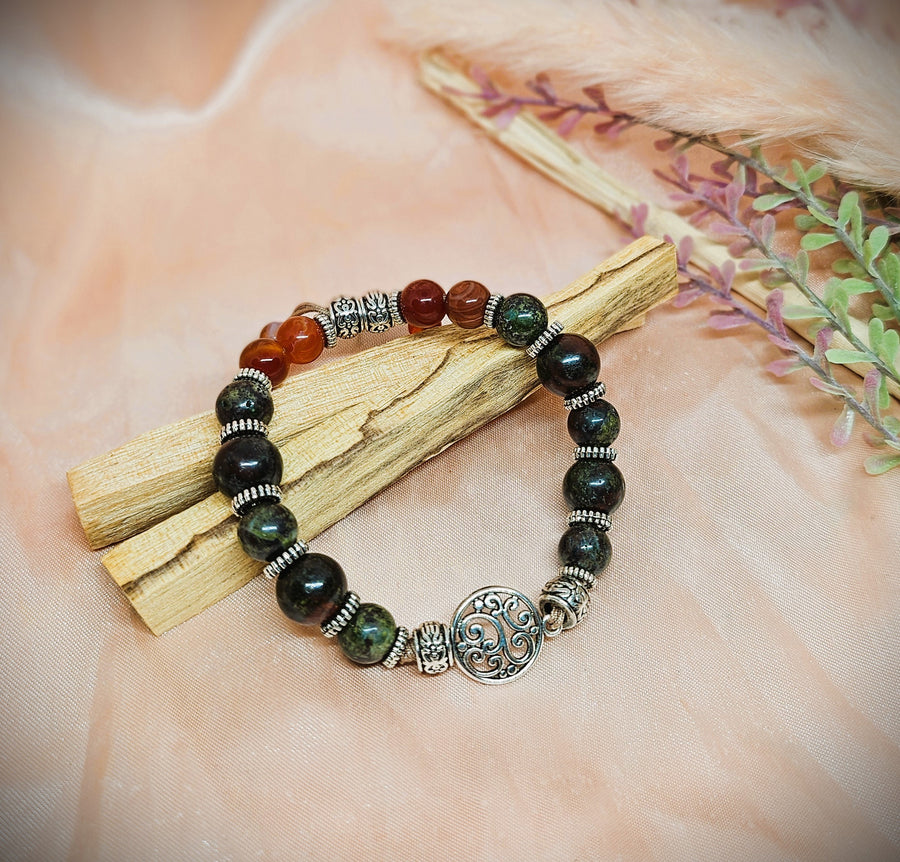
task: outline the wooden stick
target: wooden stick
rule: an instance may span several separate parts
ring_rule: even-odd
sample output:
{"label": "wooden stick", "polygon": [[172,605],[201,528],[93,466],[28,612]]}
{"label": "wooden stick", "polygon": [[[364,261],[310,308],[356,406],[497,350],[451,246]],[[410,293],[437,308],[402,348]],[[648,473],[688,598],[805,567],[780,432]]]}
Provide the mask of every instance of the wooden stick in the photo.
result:
{"label": "wooden stick", "polygon": [[[285,464],[282,485],[286,504],[297,514],[302,538],[311,539],[420,463],[519,403],[538,386],[534,362],[520,350],[506,346],[492,329],[465,330],[449,326],[389,342],[291,378],[275,391],[276,411],[269,434],[279,447]],[[79,514],[96,543],[128,524],[130,529],[165,511],[166,519],[113,548],[101,561],[152,631],[159,635],[239,588],[261,571],[261,564],[246,557],[238,545],[228,499],[212,491],[208,476],[218,444],[216,419],[211,412],[145,434],[120,449],[75,468],[68,475]],[[640,318],[648,309],[672,296],[677,289],[674,247],[659,240],[645,236],[546,300],[552,318],[598,342]],[[164,497],[163,503],[145,498],[154,493]]]}
{"label": "wooden stick", "polygon": [[[484,101],[477,97],[466,97],[458,93],[478,93],[481,87],[438,50],[424,55],[420,64],[420,78],[424,86],[461,112],[491,138],[548,177],[600,209],[629,225],[633,225],[632,208],[645,203],[649,210],[644,224],[648,233],[659,236],[670,236],[677,244],[683,237],[690,236],[694,243],[692,262],[708,272],[712,264],[720,268],[730,257],[726,247],[716,242],[676,213],[651,203],[607,173],[588,156],[573,147],[551,128],[529,112],[520,112],[506,128],[499,128],[491,118],[483,116]],[[770,290],[750,274],[739,274],[734,281],[733,290],[763,309]],[[870,347],[867,323],[850,316],[851,329],[860,342]],[[808,301],[795,286],[782,285],[786,304],[808,305]],[[785,319],[785,324],[809,342],[808,320]],[[854,363],[846,366],[862,377],[873,367],[870,363]],[[835,333],[832,346],[853,350],[853,345],[839,333]],[[895,381],[888,379],[887,386],[893,397],[900,399],[900,388]]]}

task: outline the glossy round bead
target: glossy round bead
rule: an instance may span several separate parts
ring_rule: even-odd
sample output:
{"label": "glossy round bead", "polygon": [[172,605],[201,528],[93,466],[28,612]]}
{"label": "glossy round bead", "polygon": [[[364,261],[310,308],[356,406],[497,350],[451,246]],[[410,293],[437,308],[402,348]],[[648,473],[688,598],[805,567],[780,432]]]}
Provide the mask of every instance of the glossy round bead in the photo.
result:
{"label": "glossy round bead", "polygon": [[254,507],[241,518],[238,528],[238,538],[245,552],[253,559],[270,562],[294,544],[297,538],[297,522],[291,511],[281,504],[265,503]]}
{"label": "glossy round bead", "polygon": [[625,488],[624,478],[619,470],[612,462],[596,460],[579,460],[572,465],[567,472],[563,482],[563,490],[566,501],[572,509],[595,510],[611,513],[620,505],[624,496]]}
{"label": "glossy round bead", "polygon": [[596,382],[600,368],[600,359],[597,349],[591,341],[580,335],[572,333],[562,333],[555,338],[541,351],[536,360],[536,367],[539,379],[545,388],[557,395],[564,397],[589,387]]}
{"label": "glossy round bead", "polygon": [[290,365],[289,358],[285,349],[277,340],[266,338],[260,338],[249,343],[241,353],[239,363],[241,367],[250,367],[258,369],[267,375],[274,386],[282,382],[287,376]]}
{"label": "glossy round bead", "polygon": [[348,624],[337,636],[341,648],[347,658],[359,664],[368,665],[378,663],[387,655],[394,643],[397,633],[397,626],[391,613],[381,606],[370,603],[363,603]]}
{"label": "glossy round bead", "polygon": [[612,551],[608,534],[589,524],[577,523],[570,526],[560,539],[558,547],[558,559],[561,566],[576,566],[598,575],[609,563]]}
{"label": "glossy round bead", "polygon": [[347,589],[346,577],[342,568],[333,558],[317,553],[307,553],[288,565],[278,576],[276,584],[276,597],[281,610],[292,620],[305,625],[320,625],[338,613]]}
{"label": "glossy round bead", "polygon": [[445,298],[443,289],[435,282],[425,279],[412,282],[404,288],[400,295],[400,309],[407,323],[417,327],[426,328],[437,325],[442,321],[445,313]]}
{"label": "glossy round bead", "polygon": [[259,337],[263,339],[275,339],[278,330],[281,325],[281,321],[272,321],[261,328]]}
{"label": "glossy round bead", "polygon": [[572,410],[568,415],[567,424],[568,432],[575,443],[580,446],[610,446],[619,434],[620,428],[620,417],[614,406],[603,399],[599,399],[594,402],[583,407]]}
{"label": "glossy round bead", "polygon": [[447,293],[446,300],[447,315],[452,322],[462,328],[472,329],[480,327],[483,321],[485,307],[490,296],[488,289],[482,284],[476,281],[467,280],[459,282],[451,287]]}
{"label": "glossy round bead", "polygon": [[526,347],[538,338],[547,327],[548,317],[546,309],[539,299],[529,294],[517,293],[504,298],[500,304],[494,317],[494,326],[508,344],[519,347]]}
{"label": "glossy round bead", "polygon": [[282,475],[283,465],[281,456],[276,446],[265,437],[247,436],[231,439],[220,447],[213,462],[213,476],[218,490],[230,497],[235,497],[239,492],[254,486],[268,484],[279,485]]}
{"label": "glossy round bead", "polygon": [[259,385],[246,377],[231,382],[224,387],[217,398],[215,411],[221,425],[242,420],[257,420],[265,424],[271,420],[274,410],[271,394]]}
{"label": "glossy round bead", "polygon": [[292,363],[299,364],[310,363],[320,356],[324,348],[324,333],[320,324],[312,318],[302,315],[290,317],[282,323],[277,332],[276,339],[285,349]]}

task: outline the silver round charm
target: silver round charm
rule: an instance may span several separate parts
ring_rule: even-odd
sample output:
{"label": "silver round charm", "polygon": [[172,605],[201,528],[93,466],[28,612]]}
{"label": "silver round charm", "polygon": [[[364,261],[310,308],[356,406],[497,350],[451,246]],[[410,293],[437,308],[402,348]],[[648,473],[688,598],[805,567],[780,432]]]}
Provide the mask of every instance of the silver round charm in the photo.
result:
{"label": "silver round charm", "polygon": [[581,579],[570,575],[561,575],[546,584],[540,598],[539,603],[542,615],[548,615],[555,608],[562,612],[562,629],[567,630],[572,628],[584,618],[590,608],[590,596],[589,589]]}
{"label": "silver round charm", "polygon": [[434,675],[448,670],[454,664],[450,629],[445,623],[434,621],[421,624],[413,633],[413,644],[417,666],[420,672],[427,675]]}
{"label": "silver round charm", "polygon": [[489,684],[503,683],[519,677],[529,668],[540,652],[544,635],[541,615],[533,602],[524,595],[508,587],[488,586],[473,593],[457,608],[450,626],[456,661],[462,671],[477,681]]}

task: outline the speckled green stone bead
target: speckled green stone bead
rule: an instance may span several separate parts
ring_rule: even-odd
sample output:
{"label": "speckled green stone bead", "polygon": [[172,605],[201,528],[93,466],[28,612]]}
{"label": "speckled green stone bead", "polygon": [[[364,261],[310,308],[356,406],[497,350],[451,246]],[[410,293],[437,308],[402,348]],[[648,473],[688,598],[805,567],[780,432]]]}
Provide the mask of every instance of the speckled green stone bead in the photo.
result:
{"label": "speckled green stone bead", "polygon": [[598,399],[593,403],[577,409],[570,411],[567,421],[568,432],[575,443],[579,446],[590,446],[603,447],[610,446],[618,436],[620,429],[620,417],[614,406],[603,399]]}
{"label": "speckled green stone bead", "polygon": [[610,540],[607,533],[590,524],[577,523],[570,526],[560,539],[558,547],[558,557],[560,565],[580,567],[596,575],[606,568],[610,560],[612,551]]}
{"label": "speckled green stone bead", "polygon": [[223,388],[217,399],[215,409],[220,424],[224,425],[231,421],[246,420],[257,420],[266,424],[271,420],[274,409],[272,397],[264,387],[248,378],[242,378],[231,382]]}
{"label": "speckled green stone bead", "polygon": [[337,614],[347,590],[346,576],[340,565],[333,558],[317,553],[307,553],[288,565],[279,575],[276,582],[276,598],[283,613],[292,620],[305,625],[320,625]]}
{"label": "speckled green stone bead", "polygon": [[544,387],[554,394],[565,397],[586,389],[596,382],[600,368],[600,359],[595,344],[577,333],[562,333],[554,338],[539,354],[536,361],[538,376]]}
{"label": "speckled green stone bead", "polygon": [[348,624],[338,635],[338,642],[346,657],[359,664],[368,665],[378,663],[387,655],[394,643],[397,633],[397,626],[391,613],[381,606],[370,603],[363,603]]}
{"label": "speckled green stone bead", "polygon": [[294,543],[297,538],[297,522],[291,511],[281,504],[264,503],[254,507],[241,518],[238,528],[238,538],[245,552],[253,559],[270,562]]}
{"label": "speckled green stone bead", "polygon": [[279,451],[275,445],[265,437],[251,436],[231,439],[220,446],[213,463],[213,477],[218,490],[230,497],[236,496],[240,491],[262,484],[279,484],[282,478],[283,462]]}
{"label": "speckled green stone bead", "polygon": [[563,484],[564,495],[568,504],[573,510],[582,509],[611,513],[621,504],[625,491],[625,483],[622,474],[613,463],[603,460],[584,459],[575,462],[566,473]]}
{"label": "speckled green stone bead", "polygon": [[518,347],[528,347],[548,326],[548,317],[546,309],[539,299],[529,294],[517,293],[504,298],[497,309],[494,319],[495,328],[508,344]]}

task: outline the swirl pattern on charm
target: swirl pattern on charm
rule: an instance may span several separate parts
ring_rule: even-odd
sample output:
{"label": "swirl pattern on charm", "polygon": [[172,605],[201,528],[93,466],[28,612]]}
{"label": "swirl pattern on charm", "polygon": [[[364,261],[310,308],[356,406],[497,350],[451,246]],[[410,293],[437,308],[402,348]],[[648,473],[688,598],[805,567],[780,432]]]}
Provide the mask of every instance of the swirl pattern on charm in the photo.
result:
{"label": "swirl pattern on charm", "polygon": [[457,609],[451,625],[454,650],[459,667],[469,676],[483,683],[502,683],[521,676],[539,654],[544,635],[541,617],[536,607],[525,595],[508,587],[491,586],[480,589],[468,597]]}

